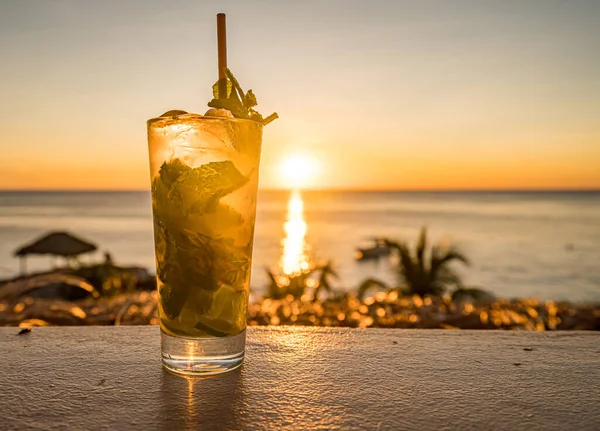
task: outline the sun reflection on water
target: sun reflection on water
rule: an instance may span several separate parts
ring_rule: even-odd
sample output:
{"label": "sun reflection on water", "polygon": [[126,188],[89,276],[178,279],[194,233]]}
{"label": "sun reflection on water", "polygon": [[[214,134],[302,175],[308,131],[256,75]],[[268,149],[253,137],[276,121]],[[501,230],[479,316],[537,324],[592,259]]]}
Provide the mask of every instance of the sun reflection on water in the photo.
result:
{"label": "sun reflection on water", "polygon": [[284,227],[285,236],[282,242],[282,255],[279,264],[281,269],[285,275],[292,276],[300,274],[310,269],[311,263],[308,254],[309,248],[306,242],[307,224],[304,218],[304,203],[299,191],[292,191],[288,204],[288,208],[286,220]]}

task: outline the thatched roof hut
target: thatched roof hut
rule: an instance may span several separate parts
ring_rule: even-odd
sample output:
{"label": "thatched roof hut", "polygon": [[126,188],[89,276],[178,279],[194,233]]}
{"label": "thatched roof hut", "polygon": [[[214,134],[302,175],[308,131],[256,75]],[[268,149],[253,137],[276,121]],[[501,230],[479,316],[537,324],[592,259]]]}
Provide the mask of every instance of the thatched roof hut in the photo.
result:
{"label": "thatched roof hut", "polygon": [[[32,254],[43,255],[52,255],[64,257],[68,259],[97,250],[97,246],[94,244],[76,237],[66,232],[53,232],[42,237],[31,243],[20,248],[15,251],[15,256],[22,258]],[[26,272],[23,258],[21,272]]]}
{"label": "thatched roof hut", "polygon": [[66,232],[54,232],[44,236],[29,244],[22,247],[15,251],[15,256],[24,256],[32,254],[51,255],[56,255],[64,257],[72,257],[97,250],[96,245],[76,237]]}

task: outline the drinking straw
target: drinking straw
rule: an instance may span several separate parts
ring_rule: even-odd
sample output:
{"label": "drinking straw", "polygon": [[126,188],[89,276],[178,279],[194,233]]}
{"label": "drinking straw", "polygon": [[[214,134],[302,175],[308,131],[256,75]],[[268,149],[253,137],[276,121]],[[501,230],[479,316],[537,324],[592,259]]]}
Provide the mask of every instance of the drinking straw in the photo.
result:
{"label": "drinking straw", "polygon": [[218,51],[218,66],[219,88],[219,98],[227,98],[227,84],[226,80],[225,69],[227,66],[227,58],[226,35],[226,15],[220,12],[217,16],[217,29]]}

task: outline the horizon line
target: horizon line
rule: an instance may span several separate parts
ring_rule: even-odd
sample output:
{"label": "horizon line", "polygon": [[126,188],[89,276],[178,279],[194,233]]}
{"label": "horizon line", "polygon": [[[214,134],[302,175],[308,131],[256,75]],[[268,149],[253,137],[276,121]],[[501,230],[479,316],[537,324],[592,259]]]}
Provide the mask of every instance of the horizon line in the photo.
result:
{"label": "horizon line", "polygon": [[[259,188],[257,192],[290,192],[296,190],[303,192],[380,192],[419,192],[436,193],[449,192],[447,193],[487,192],[491,193],[498,192],[531,192],[546,192],[550,193],[555,192],[600,192],[600,188],[587,188],[582,188],[465,188],[447,189],[431,188],[427,189],[401,188],[317,188]],[[117,193],[140,192],[150,192],[150,188],[112,189],[39,189],[32,188],[14,189],[4,189],[0,188],[0,193]]]}

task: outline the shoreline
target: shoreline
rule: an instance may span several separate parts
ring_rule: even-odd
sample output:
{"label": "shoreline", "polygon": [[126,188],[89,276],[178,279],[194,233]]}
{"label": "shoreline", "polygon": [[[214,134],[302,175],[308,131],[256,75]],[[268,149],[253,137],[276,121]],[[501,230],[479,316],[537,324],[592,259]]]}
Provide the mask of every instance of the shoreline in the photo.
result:
{"label": "shoreline", "polygon": [[[137,289],[138,292],[144,291],[148,292],[156,290],[155,278],[156,276],[143,266],[113,266],[113,268],[128,274],[133,274],[136,279]],[[600,298],[595,300],[573,300],[558,298],[544,298],[532,296],[514,297],[501,297],[495,296],[494,301],[514,302],[523,301],[528,301],[564,303],[576,307],[600,307]],[[10,283],[21,282],[25,282],[39,277],[52,276],[58,274],[62,274],[67,275],[74,274],[74,268],[64,267],[59,267],[46,271],[40,271],[8,278],[0,279],[0,303],[3,299],[2,289]],[[267,287],[260,288],[251,286],[249,295],[250,305],[261,302],[267,298],[262,296],[268,291]],[[340,289],[336,292],[346,295],[355,295],[357,289]],[[82,268],[102,267],[102,264],[90,265],[80,267]],[[55,300],[62,300],[58,296]]]}

